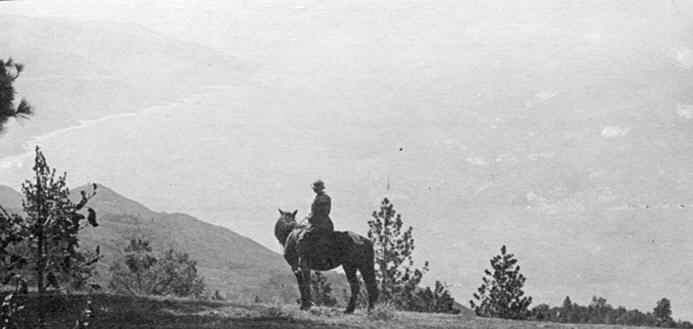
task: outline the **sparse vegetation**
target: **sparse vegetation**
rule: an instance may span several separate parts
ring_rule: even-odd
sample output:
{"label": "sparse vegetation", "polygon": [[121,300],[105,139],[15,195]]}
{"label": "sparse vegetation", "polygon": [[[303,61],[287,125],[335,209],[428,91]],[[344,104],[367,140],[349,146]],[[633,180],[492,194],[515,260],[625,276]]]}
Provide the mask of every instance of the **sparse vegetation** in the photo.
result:
{"label": "sparse vegetation", "polygon": [[129,245],[125,249],[125,256],[123,261],[112,264],[110,268],[112,276],[109,287],[116,292],[149,295],[173,295],[182,297],[189,296],[199,297],[204,289],[204,281],[198,274],[196,261],[189,259],[188,254],[169,249],[164,253],[163,257],[156,257],[147,241],[137,238],[131,240]]}
{"label": "sparse vegetation", "polygon": [[[115,263],[111,266],[112,280],[109,286],[118,291],[135,291],[146,294],[152,292],[154,279],[150,270],[155,264],[157,260],[154,256],[148,241],[137,238],[133,238],[128,246],[124,249],[125,253],[123,263]],[[128,273],[135,277],[133,281]]]}
{"label": "sparse vegetation", "polygon": [[389,321],[395,319],[396,311],[396,307],[390,302],[382,302],[376,304],[371,311],[368,312],[367,316],[369,320],[380,321]]}
{"label": "sparse vegetation", "polygon": [[273,303],[259,312],[260,318],[264,318],[284,320],[290,319],[292,317],[290,313],[286,310],[283,304],[279,300],[275,300]]}
{"label": "sparse vegetation", "polygon": [[434,289],[427,287],[416,292],[413,298],[412,307],[411,311],[434,313],[459,313],[459,310],[454,308],[455,301],[443,283],[436,281]]}
{"label": "sparse vegetation", "polygon": [[338,303],[334,295],[333,297],[331,284],[328,282],[326,277],[319,271],[311,272],[311,287],[312,301],[315,305],[320,306],[334,306]]}
{"label": "sparse vegetation", "polygon": [[543,321],[567,323],[578,323],[601,324],[634,326],[661,327],[693,329],[693,325],[688,321],[674,321],[671,317],[671,303],[666,297],[658,301],[652,313],[635,310],[629,310],[621,306],[615,308],[608,304],[605,298],[593,296],[592,301],[589,306],[582,306],[576,303],[572,302],[570,298],[566,297],[561,307],[551,307],[546,304],[541,304],[533,308],[531,314],[532,319],[539,321]]}

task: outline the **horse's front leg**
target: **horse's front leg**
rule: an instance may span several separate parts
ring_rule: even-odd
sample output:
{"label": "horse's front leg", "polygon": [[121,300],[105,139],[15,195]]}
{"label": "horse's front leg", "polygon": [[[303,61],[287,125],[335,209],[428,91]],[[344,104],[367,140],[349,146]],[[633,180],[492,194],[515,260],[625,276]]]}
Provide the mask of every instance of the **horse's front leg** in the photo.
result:
{"label": "horse's front leg", "polygon": [[310,286],[311,282],[311,274],[309,265],[305,257],[299,257],[299,265],[297,270],[295,274],[299,282],[299,288],[301,296],[301,303],[300,310],[306,310],[310,309],[312,305],[311,300],[311,290]]}

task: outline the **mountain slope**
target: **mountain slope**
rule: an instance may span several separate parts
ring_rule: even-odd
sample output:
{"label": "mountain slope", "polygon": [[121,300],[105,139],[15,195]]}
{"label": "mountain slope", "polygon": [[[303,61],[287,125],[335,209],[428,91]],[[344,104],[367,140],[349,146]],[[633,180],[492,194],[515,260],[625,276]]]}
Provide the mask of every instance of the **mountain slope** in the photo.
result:
{"label": "mountain slope", "polygon": [[[138,202],[129,199],[100,184],[98,192],[88,205],[96,210],[99,226],[95,228],[89,226],[80,233],[81,248],[92,250],[98,245],[103,256],[97,267],[96,280],[103,283],[107,282],[109,278],[108,266],[122,258],[124,249],[131,238],[139,237],[150,241],[155,253],[161,253],[170,248],[188,253],[197,262],[200,273],[204,278],[210,292],[217,290],[222,294],[234,299],[254,300],[256,296],[263,300],[269,300],[275,296],[287,302],[293,302],[297,296],[294,277],[282,257],[254,241],[225,228],[206,223],[186,214],[154,212]],[[19,212],[23,195],[6,186],[0,186],[0,203],[10,211]],[[72,195],[77,198],[79,190],[90,190],[89,185],[72,189]]]}
{"label": "mountain slope", "polygon": [[99,213],[99,227],[86,229],[81,238],[84,248],[91,248],[99,244],[104,255],[99,270],[99,279],[107,280],[106,267],[122,257],[122,251],[132,237],[136,236],[149,240],[157,253],[171,248],[189,253],[192,259],[196,259],[201,275],[204,277],[210,291],[219,290],[221,294],[237,298],[252,299],[256,296],[266,299],[276,296],[288,301],[295,298],[294,278],[282,257],[248,238],[239,235],[228,229],[206,223],[186,214],[154,212],[134,201],[126,198],[103,186],[99,186],[99,191],[89,204]]}

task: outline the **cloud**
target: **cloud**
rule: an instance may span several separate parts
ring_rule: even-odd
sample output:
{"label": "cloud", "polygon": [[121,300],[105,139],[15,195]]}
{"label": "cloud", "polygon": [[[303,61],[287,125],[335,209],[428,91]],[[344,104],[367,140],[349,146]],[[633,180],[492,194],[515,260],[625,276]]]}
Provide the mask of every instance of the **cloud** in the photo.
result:
{"label": "cloud", "polygon": [[532,153],[528,155],[527,158],[532,161],[535,161],[541,158],[550,158],[554,156],[554,155],[552,152],[551,154],[547,153]]}
{"label": "cloud", "polygon": [[[445,147],[446,150],[450,150],[455,149],[464,151],[468,148],[465,145],[461,144],[454,139],[448,139],[441,143],[446,146]],[[436,144],[438,144],[437,141]]]}
{"label": "cloud", "polygon": [[677,114],[687,119],[693,119],[693,105],[685,105],[679,104],[676,108],[675,110]]}
{"label": "cloud", "polygon": [[549,99],[554,97],[560,93],[556,91],[542,91],[537,93],[534,96],[539,99],[543,101],[545,101]]}
{"label": "cloud", "polygon": [[549,205],[546,198],[533,192],[534,191],[529,191],[525,196],[529,204],[526,208],[529,209],[533,209],[543,211],[550,213],[554,213],[556,211],[555,206]]}
{"label": "cloud", "polygon": [[466,161],[474,165],[479,166],[488,166],[488,164],[485,159],[479,157],[473,156],[470,157],[466,159]]}
{"label": "cloud", "polygon": [[33,155],[33,151],[27,151],[21,154],[3,157],[0,161],[0,169],[17,168],[22,168],[25,162],[31,159],[32,155]]}
{"label": "cloud", "polygon": [[107,115],[99,118],[88,120],[80,120],[77,124],[60,129],[55,130],[45,134],[34,137],[23,145],[24,152],[20,154],[11,155],[0,158],[0,169],[6,169],[15,167],[19,168],[23,167],[25,163],[32,160],[34,155],[34,146],[39,145],[44,141],[49,141],[74,131],[93,127],[105,122],[144,115],[154,112],[170,110],[181,104],[187,104],[193,102],[197,96],[205,96],[206,92],[181,99],[180,101],[175,101],[160,105],[149,107],[137,112],[130,112]]}
{"label": "cloud", "polygon": [[502,154],[496,158],[496,162],[518,162],[518,159],[514,156],[512,155]]}
{"label": "cloud", "polygon": [[615,126],[607,126],[605,127],[604,127],[601,133],[604,137],[609,138],[624,136],[628,134],[630,129],[626,128],[623,128]]}
{"label": "cloud", "polygon": [[584,35],[584,39],[592,43],[598,43],[602,41],[603,40],[603,36],[601,32],[597,29],[593,29],[589,31]]}
{"label": "cloud", "polygon": [[687,69],[693,68],[693,52],[688,48],[681,48],[679,49],[675,49],[675,59],[679,62],[681,66]]}
{"label": "cloud", "polygon": [[125,113],[109,115],[96,119],[79,121],[79,123],[68,127],[52,131],[48,133],[34,137],[23,145],[24,153],[12,155],[0,158],[0,169],[17,168],[22,168],[25,164],[33,159],[34,153],[33,146],[42,144],[41,142],[55,139],[60,136],[76,130],[85,129],[106,121],[115,120],[126,117],[130,117],[138,115],[138,113],[131,112],[129,113]]}

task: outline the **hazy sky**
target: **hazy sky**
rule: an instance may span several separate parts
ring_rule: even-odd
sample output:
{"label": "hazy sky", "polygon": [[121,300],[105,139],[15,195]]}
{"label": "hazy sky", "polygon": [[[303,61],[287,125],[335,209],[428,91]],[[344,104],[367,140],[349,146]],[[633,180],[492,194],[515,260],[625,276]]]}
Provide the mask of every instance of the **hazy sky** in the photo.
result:
{"label": "hazy sky", "polygon": [[[185,212],[232,229],[279,251],[271,231],[278,207],[307,211],[312,195],[307,185],[320,176],[334,199],[333,217],[337,227],[365,233],[367,219],[383,197],[389,196],[414,231],[417,244],[416,259],[432,261],[428,280],[446,280],[461,303],[467,303],[489,261],[503,243],[516,253],[528,278],[527,291],[539,303],[560,304],[566,295],[584,305],[596,294],[612,303],[649,311],[660,297],[671,298],[675,316],[693,319],[693,299],[685,273],[693,269],[693,244],[688,240],[693,192],[692,150],[686,145],[693,137],[693,28],[693,5],[685,2],[615,1],[514,1],[510,4],[483,1],[389,2],[345,1],[335,4],[318,1],[30,1],[0,2],[0,23],[17,33],[0,38],[0,44],[28,68],[18,87],[40,112],[29,122],[11,126],[0,146],[0,182],[16,187],[29,173],[33,144],[41,144],[53,166],[69,172],[72,185],[96,180],[156,210]],[[187,67],[190,62],[209,64],[205,67]]]}

